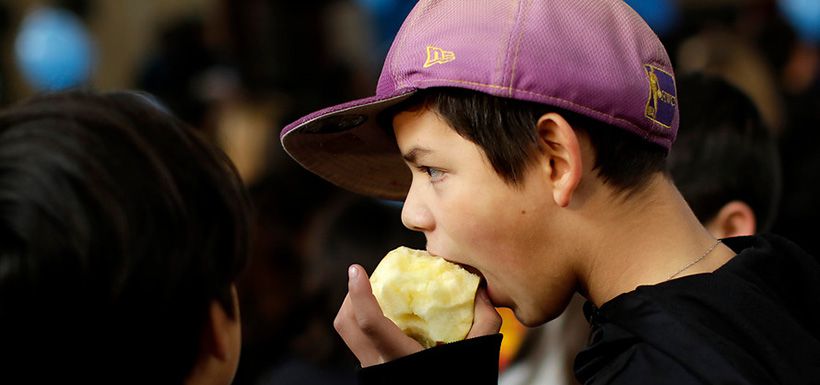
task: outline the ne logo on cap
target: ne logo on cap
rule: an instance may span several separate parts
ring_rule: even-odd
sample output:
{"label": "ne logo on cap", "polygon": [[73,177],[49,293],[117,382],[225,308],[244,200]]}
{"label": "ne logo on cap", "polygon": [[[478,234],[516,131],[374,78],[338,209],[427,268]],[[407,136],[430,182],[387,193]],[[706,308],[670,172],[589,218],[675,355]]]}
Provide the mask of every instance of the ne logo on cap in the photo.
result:
{"label": "ne logo on cap", "polygon": [[434,46],[426,46],[427,54],[427,59],[423,67],[426,68],[436,64],[444,64],[449,62],[455,60],[456,57],[454,52],[445,50]]}
{"label": "ne logo on cap", "polygon": [[647,74],[650,88],[650,92],[646,108],[646,117],[658,123],[667,128],[671,128],[675,115],[677,103],[675,81],[672,75],[660,69],[650,65],[645,65],[645,69]]}

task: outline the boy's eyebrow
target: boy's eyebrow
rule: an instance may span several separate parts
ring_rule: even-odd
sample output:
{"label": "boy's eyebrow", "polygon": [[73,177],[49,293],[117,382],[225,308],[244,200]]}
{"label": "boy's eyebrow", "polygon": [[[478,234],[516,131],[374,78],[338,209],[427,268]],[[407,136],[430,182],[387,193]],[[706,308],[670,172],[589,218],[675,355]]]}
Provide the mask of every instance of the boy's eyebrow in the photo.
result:
{"label": "boy's eyebrow", "polygon": [[414,147],[409,151],[402,156],[407,162],[411,163],[415,163],[418,157],[434,152],[433,151],[425,148],[418,147]]}

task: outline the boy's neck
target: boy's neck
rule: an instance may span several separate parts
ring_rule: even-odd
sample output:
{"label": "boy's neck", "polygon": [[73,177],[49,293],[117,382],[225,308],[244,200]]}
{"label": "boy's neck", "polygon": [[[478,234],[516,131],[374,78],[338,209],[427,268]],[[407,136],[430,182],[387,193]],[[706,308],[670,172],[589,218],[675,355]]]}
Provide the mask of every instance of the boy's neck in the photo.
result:
{"label": "boy's neck", "polygon": [[610,198],[600,202],[600,207],[591,207],[589,218],[596,224],[585,228],[597,229],[583,234],[587,258],[580,268],[579,277],[583,294],[598,306],[623,293],[630,292],[639,286],[656,284],[664,282],[677,273],[676,278],[689,275],[714,271],[734,256],[732,250],[721,244],[716,244],[716,239],[702,226],[671,181],[662,175],[657,175],[643,191],[628,199],[614,201]]}

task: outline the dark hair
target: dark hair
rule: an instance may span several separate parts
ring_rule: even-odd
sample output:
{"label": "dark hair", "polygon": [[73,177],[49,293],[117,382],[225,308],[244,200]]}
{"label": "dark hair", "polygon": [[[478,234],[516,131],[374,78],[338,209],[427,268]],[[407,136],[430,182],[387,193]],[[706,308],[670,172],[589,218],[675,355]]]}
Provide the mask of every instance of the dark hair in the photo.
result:
{"label": "dark hair", "polygon": [[535,127],[539,118],[549,112],[559,113],[577,130],[587,134],[595,151],[595,169],[604,182],[615,188],[617,192],[634,192],[644,187],[653,173],[665,171],[666,151],[661,147],[646,141],[621,129],[575,113],[547,105],[499,97],[475,91],[457,88],[433,88],[420,91],[404,102],[386,111],[380,119],[386,119],[399,111],[429,108],[437,112],[461,136],[473,142],[483,149],[495,171],[509,184],[518,186],[526,169],[530,165],[537,147],[537,135]]}
{"label": "dark hair", "polygon": [[768,128],[764,124],[753,102],[739,90],[722,79],[699,74],[691,74],[678,78],[678,88],[681,113],[681,124],[676,142],[672,148],[669,160],[669,170],[676,185],[700,221],[704,223],[714,218],[722,206],[734,200],[743,201],[751,207],[757,217],[758,231],[766,231],[771,225],[775,216],[781,188],[781,172],[777,144]]}
{"label": "dark hair", "polygon": [[97,94],[76,91],[37,97],[0,113],[0,342],[0,376],[25,375],[26,382],[37,383],[46,378],[114,383],[182,383],[192,368],[200,348],[200,338],[213,300],[218,300],[229,315],[235,318],[231,288],[246,261],[247,236],[247,201],[234,168],[223,154],[199,138],[189,127],[152,105],[146,97],[132,93]]}

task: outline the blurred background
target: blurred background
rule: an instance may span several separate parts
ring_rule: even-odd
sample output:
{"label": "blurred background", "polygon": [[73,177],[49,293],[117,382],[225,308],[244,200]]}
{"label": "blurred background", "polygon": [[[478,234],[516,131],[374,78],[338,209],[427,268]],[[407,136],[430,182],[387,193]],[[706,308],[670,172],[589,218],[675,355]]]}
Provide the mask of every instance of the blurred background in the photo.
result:
{"label": "blurred background", "polygon": [[[401,244],[423,249],[423,238],[402,228],[399,205],[350,195],[305,172],[285,155],[277,139],[281,127],[307,113],[336,103],[371,95],[391,39],[415,1],[403,0],[0,0],[0,107],[41,92],[80,87],[106,90],[127,88],[143,90],[219,145],[234,160],[254,200],[256,231],[251,264],[240,285],[245,343],[236,384],[353,384],[355,362],[332,329],[332,320],[346,290],[345,266],[356,260],[370,270],[387,251]],[[773,230],[792,239],[816,255],[820,254],[812,239],[820,213],[818,199],[820,104],[818,44],[820,40],[820,0],[629,0],[629,4],[639,12],[664,41],[678,73],[703,72],[723,77],[752,97],[778,142],[782,156],[783,191]],[[503,363],[512,359],[516,348],[514,343],[504,352]]]}

